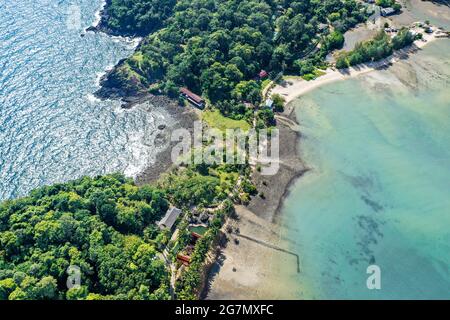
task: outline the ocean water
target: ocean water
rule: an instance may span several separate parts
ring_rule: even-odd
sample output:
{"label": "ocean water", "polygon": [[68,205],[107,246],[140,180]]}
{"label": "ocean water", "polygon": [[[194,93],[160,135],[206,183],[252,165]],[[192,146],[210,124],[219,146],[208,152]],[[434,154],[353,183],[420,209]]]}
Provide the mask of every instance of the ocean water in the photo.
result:
{"label": "ocean water", "polygon": [[[401,62],[386,70],[378,71],[346,81],[333,83],[312,92],[296,101],[297,114],[304,136],[300,143],[301,155],[313,170],[296,183],[285,205],[283,217],[286,238],[291,239],[292,249],[301,256],[301,273],[287,279],[291,286],[296,283],[296,298],[325,299],[450,299],[450,40],[439,40],[429,45],[406,61]],[[369,276],[366,272],[368,265],[378,265],[381,270],[381,290],[367,290],[366,281]]]}
{"label": "ocean water", "polygon": [[128,111],[121,109],[118,102],[96,100],[92,94],[97,90],[100,76],[121,59],[131,54],[136,44],[132,39],[115,38],[102,34],[88,33],[82,37],[83,30],[98,20],[98,12],[102,5],[100,0],[59,1],[55,0],[16,0],[12,1],[0,1],[0,200],[24,195],[30,190],[41,185],[64,181],[84,175],[93,175],[119,171],[131,176],[142,170],[145,165],[154,160],[156,150],[152,142],[152,132],[161,121],[166,124],[171,121],[170,116],[156,107],[136,108]]}

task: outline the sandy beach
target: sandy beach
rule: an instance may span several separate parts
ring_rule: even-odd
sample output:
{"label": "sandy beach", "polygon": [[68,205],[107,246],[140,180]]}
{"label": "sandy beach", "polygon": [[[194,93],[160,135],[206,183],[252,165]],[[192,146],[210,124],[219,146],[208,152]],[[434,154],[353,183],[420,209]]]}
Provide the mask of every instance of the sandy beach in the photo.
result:
{"label": "sandy beach", "polygon": [[[225,231],[228,241],[213,269],[210,279],[211,286],[206,299],[229,299],[231,295],[235,299],[294,299],[302,292],[296,292],[300,289],[283,283],[288,276],[294,276],[301,271],[300,257],[297,253],[288,251],[289,239],[282,238],[279,226],[259,217],[245,207],[239,205],[236,209],[240,220],[229,219],[228,224],[233,230],[231,234]],[[275,265],[272,261],[277,261],[281,263]]]}
{"label": "sandy beach", "polygon": [[332,82],[344,80],[370,72],[388,67],[392,64],[401,60],[407,59],[409,55],[414,53],[433,41],[437,40],[435,34],[424,34],[423,39],[415,41],[414,44],[408,47],[397,51],[391,56],[376,62],[362,64],[346,69],[339,70],[332,68],[325,70],[325,74],[314,80],[308,81],[298,78],[289,78],[276,86],[271,90],[270,94],[281,94],[285,99],[287,104],[299,97],[321,86]]}
{"label": "sandy beach", "polygon": [[[300,253],[289,251],[293,240],[285,238],[280,222],[282,205],[288,195],[294,182],[309,170],[301,159],[298,141],[300,137],[299,126],[296,119],[295,109],[288,105],[282,114],[277,115],[277,127],[279,131],[281,144],[279,153],[280,165],[278,173],[272,176],[263,176],[255,169],[252,178],[259,191],[264,193],[265,197],[255,196],[247,206],[236,206],[237,218],[228,220],[223,229],[227,239],[226,244],[220,249],[221,253],[214,266],[209,278],[209,285],[206,296],[201,298],[212,299],[263,299],[295,299],[303,294],[306,288],[291,287],[286,281],[296,277],[301,270],[301,264]],[[231,225],[232,233],[228,232],[227,227]]]}
{"label": "sandy beach", "polygon": [[[291,185],[309,169],[302,159],[298,142],[301,137],[292,101],[305,94],[323,85],[395,66],[401,77],[407,77],[398,61],[406,61],[408,57],[436,39],[435,35],[424,34],[423,40],[419,40],[409,47],[398,51],[393,55],[381,61],[360,65],[344,70],[328,69],[324,75],[312,81],[306,81],[300,78],[289,78],[271,89],[271,93],[281,94],[286,100],[285,112],[277,116],[277,124],[283,144],[280,150],[280,160],[282,164],[280,174],[273,178],[254,176],[257,187],[269,196],[265,200],[255,197],[247,207],[238,206],[237,210],[238,220],[228,221],[233,230],[239,229],[239,233],[227,233],[227,245],[221,249],[221,255],[217,262],[209,279],[210,285],[206,299],[227,299],[231,297],[245,299],[297,299],[308,294],[309,288],[290,285],[289,281],[298,277],[298,273],[302,273],[302,252],[290,252],[291,245],[296,239],[283,238],[286,234],[280,224],[280,213],[285,199],[289,194]],[[411,14],[409,7],[417,5],[435,13],[440,10],[440,6],[416,0],[410,0],[402,15],[390,17],[390,22],[397,27],[421,20],[415,14]],[[352,30],[355,38],[366,34],[370,39],[370,28],[362,26],[368,30]]]}

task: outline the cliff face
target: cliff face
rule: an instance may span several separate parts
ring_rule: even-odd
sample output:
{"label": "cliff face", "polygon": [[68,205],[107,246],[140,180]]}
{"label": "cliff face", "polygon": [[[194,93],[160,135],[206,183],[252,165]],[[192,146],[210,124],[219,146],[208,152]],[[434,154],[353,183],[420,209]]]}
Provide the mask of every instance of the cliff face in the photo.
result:
{"label": "cliff face", "polygon": [[[126,66],[126,59],[122,59],[113,69],[105,74],[100,80],[100,84],[101,88],[95,93],[95,96],[101,99],[116,99],[130,97],[138,95],[143,88],[138,78],[133,78],[128,74]],[[99,22],[96,26],[92,26],[86,29],[86,31],[97,32],[102,32],[112,36],[134,36],[137,34],[110,28],[108,22],[111,18],[109,11],[112,4],[112,0],[106,0],[105,6],[100,13],[101,18]]]}
{"label": "cliff face", "polygon": [[102,99],[110,99],[125,98],[139,95],[145,93],[145,89],[146,87],[139,76],[129,71],[126,64],[126,60],[122,60],[110,71],[101,78],[100,82],[101,88],[94,94],[98,97]]}

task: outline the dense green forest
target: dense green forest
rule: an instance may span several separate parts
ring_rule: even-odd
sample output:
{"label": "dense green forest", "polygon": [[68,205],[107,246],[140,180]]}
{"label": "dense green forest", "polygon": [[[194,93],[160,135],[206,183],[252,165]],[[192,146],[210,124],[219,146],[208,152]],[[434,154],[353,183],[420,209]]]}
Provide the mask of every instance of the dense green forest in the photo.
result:
{"label": "dense green forest", "polygon": [[[168,274],[164,262],[157,257],[157,250],[162,234],[154,223],[164,215],[169,205],[162,191],[148,186],[139,188],[131,181],[120,175],[109,175],[104,177],[84,178],[68,183],[39,188],[31,193],[28,197],[4,202],[0,206],[0,299],[168,299]],[[68,290],[66,283],[68,266],[79,266],[81,273],[81,288]]]}
{"label": "dense green forest", "polygon": [[[233,210],[233,201],[244,203],[257,191],[249,179],[250,170],[248,165],[200,165],[175,168],[162,176],[155,186],[136,186],[133,181],[119,174],[114,174],[92,178],[86,177],[71,182],[38,188],[25,197],[0,203],[0,299],[24,300],[35,299],[170,299],[169,271],[160,254],[169,244],[170,230],[160,230],[155,223],[164,216],[171,202],[189,213],[192,206],[204,207],[219,206],[208,232],[196,247],[192,257],[193,263],[176,288],[180,299],[195,299],[199,287],[203,261],[224,220]],[[80,268],[81,287],[68,289],[67,282],[71,265]],[[189,238],[187,221],[182,221],[180,231],[185,240]],[[237,180],[241,180],[241,186],[236,188]],[[175,252],[169,258],[174,259]]]}
{"label": "dense green forest", "polygon": [[161,27],[166,18],[168,18],[172,13],[176,0],[108,0],[106,8],[107,19],[103,21],[110,30],[128,35],[133,35],[144,36]]}
{"label": "dense green forest", "polygon": [[[324,58],[329,51],[342,46],[344,32],[367,18],[366,6],[354,0],[304,0],[300,1],[284,0],[179,0],[173,8],[171,14],[162,24],[162,28],[148,35],[136,53],[119,65],[103,84],[106,87],[119,87],[125,93],[131,95],[141,91],[163,92],[171,96],[177,96],[179,86],[186,86],[195,92],[203,95],[225,115],[239,119],[243,117],[246,111],[243,102],[260,103],[261,81],[254,81],[260,71],[264,69],[274,74],[283,71],[300,74],[318,65],[323,65]],[[138,3],[151,1],[113,1],[110,11],[114,11],[119,4],[135,11]],[[122,22],[117,14],[115,25],[127,25],[127,29],[134,27],[125,15]],[[135,24],[136,32],[141,32],[140,24]]]}
{"label": "dense green forest", "polygon": [[413,43],[414,37],[405,27],[399,31],[397,35],[392,38],[382,30],[371,40],[359,43],[355,46],[355,49],[349,52],[344,52],[339,55],[335,66],[340,69],[356,65],[362,63],[377,61],[392,55],[393,51],[398,50]]}

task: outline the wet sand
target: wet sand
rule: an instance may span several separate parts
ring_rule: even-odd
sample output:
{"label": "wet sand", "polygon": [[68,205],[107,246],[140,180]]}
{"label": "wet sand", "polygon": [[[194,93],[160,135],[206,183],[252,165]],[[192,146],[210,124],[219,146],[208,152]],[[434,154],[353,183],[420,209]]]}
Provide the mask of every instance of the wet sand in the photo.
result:
{"label": "wet sand", "polygon": [[258,195],[252,198],[247,208],[261,218],[273,223],[277,222],[281,208],[283,202],[288,193],[289,188],[293,182],[309,170],[301,159],[298,142],[300,138],[299,126],[296,119],[295,110],[288,106],[282,114],[276,115],[277,125],[279,132],[279,169],[275,175],[264,176],[256,170],[253,170],[252,176],[252,180],[255,184],[259,193],[263,193],[264,198]]}
{"label": "wet sand", "polygon": [[[266,299],[294,299],[299,293],[297,288],[288,285],[284,282],[288,274],[295,275],[301,271],[300,258],[298,254],[287,250],[289,240],[281,238],[279,226],[259,217],[243,206],[237,206],[237,212],[239,220],[229,220],[228,224],[235,230],[239,227],[239,233],[233,232],[232,234],[226,233],[228,240],[226,247],[222,249],[222,254],[214,266],[210,281],[212,282],[211,287],[206,299],[253,299],[257,300]],[[276,265],[272,262],[277,261],[281,263]]]}
{"label": "wet sand", "polygon": [[[265,193],[266,199],[255,197],[247,207],[238,206],[237,211],[239,220],[229,220],[232,229],[239,228],[239,233],[227,234],[228,242],[216,264],[210,279],[210,289],[207,295],[206,299],[297,299],[305,295],[309,289],[305,287],[293,286],[289,281],[296,278],[302,271],[302,252],[290,252],[287,248],[292,248],[291,243],[295,243],[295,239],[282,238],[287,232],[282,232],[282,228],[279,223],[279,216],[285,197],[289,194],[290,186],[308,170],[301,158],[298,147],[301,134],[296,123],[295,112],[290,102],[302,95],[323,85],[335,81],[343,80],[376,70],[383,69],[393,66],[396,71],[401,74],[399,78],[409,82],[407,73],[401,65],[393,63],[401,60],[405,61],[409,55],[418,51],[424,46],[434,40],[433,36],[425,35],[425,41],[417,41],[413,46],[401,50],[391,57],[375,63],[362,65],[342,71],[330,70],[323,76],[313,81],[307,81],[295,79],[275,87],[272,92],[281,94],[285,97],[287,104],[285,112],[277,118],[277,125],[280,130],[281,140],[280,157],[283,164],[282,168],[278,175],[272,178],[253,175],[258,188]],[[408,12],[395,16],[390,21],[396,26],[409,24],[420,19],[414,18],[407,18]],[[417,0],[410,1],[424,7],[431,5],[432,10],[436,11],[438,7],[430,3],[423,3]],[[365,32],[354,31],[355,40],[368,36],[370,32]],[[235,239],[239,240],[239,244],[234,243]]]}
{"label": "wet sand", "polygon": [[409,24],[416,21],[420,20],[429,19],[433,19],[432,23],[437,25],[439,27],[444,27],[450,23],[450,2],[446,5],[437,1],[408,0],[400,0],[403,7],[402,13],[398,15],[390,17],[390,18],[394,23],[402,25]]}
{"label": "wet sand", "polygon": [[[228,239],[226,246],[221,248],[221,254],[214,267],[209,280],[210,286],[205,299],[294,299],[304,293],[299,291],[306,289],[289,286],[285,281],[296,276],[301,270],[301,264],[300,253],[288,251],[291,240],[283,237],[279,221],[281,210],[284,200],[289,194],[291,185],[300,177],[309,170],[301,160],[298,142],[300,138],[299,126],[296,120],[295,111],[291,106],[287,106],[284,112],[277,116],[277,127],[280,133],[280,168],[277,174],[272,176],[262,176],[255,169],[252,178],[259,192],[263,192],[266,197],[254,196],[248,206],[236,206],[237,219],[229,219],[227,223],[233,230],[232,235],[227,230],[227,225],[223,229]],[[239,243],[235,244],[235,238]],[[238,227],[239,233],[235,232]]]}

